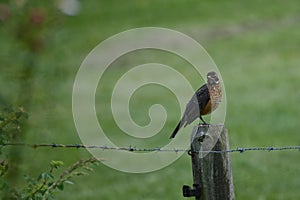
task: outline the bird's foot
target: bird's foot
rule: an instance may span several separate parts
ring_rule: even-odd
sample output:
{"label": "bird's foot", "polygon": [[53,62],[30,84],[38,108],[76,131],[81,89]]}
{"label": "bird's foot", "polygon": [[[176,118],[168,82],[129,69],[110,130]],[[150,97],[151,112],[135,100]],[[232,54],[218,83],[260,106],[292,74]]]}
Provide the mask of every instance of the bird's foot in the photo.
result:
{"label": "bird's foot", "polygon": [[205,122],[201,123],[199,123],[199,126],[210,126],[210,124]]}
{"label": "bird's foot", "polygon": [[200,120],[204,123],[200,124],[199,122],[199,125],[204,126],[209,126],[210,124],[205,121],[200,114]]}

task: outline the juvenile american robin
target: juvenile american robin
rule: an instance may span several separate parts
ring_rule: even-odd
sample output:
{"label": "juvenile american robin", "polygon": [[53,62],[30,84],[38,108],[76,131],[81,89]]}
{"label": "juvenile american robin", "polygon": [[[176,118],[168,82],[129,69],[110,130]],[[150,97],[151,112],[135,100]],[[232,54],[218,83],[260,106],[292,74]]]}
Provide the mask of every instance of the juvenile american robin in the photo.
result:
{"label": "juvenile american robin", "polygon": [[183,116],[170,137],[170,139],[175,137],[175,136],[181,127],[183,126],[185,127],[191,123],[197,118],[199,117],[203,124],[207,124],[202,117],[202,116],[210,113],[216,109],[220,103],[221,101],[222,95],[222,91],[218,76],[217,76],[216,72],[211,71],[207,75],[207,83],[200,87],[195,93],[189,102],[187,103],[185,111],[183,115]]}

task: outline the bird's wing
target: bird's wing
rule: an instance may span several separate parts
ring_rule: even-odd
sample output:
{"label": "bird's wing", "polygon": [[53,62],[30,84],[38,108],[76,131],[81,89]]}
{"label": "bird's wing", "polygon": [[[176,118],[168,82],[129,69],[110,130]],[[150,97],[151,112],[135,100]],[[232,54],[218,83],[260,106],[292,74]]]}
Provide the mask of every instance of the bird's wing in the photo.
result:
{"label": "bird's wing", "polygon": [[200,111],[206,106],[210,99],[209,91],[207,85],[208,84],[205,84],[199,88],[195,93],[191,99],[187,104],[185,112],[183,117],[183,121],[186,122],[185,126],[193,122],[196,118],[200,116]]}

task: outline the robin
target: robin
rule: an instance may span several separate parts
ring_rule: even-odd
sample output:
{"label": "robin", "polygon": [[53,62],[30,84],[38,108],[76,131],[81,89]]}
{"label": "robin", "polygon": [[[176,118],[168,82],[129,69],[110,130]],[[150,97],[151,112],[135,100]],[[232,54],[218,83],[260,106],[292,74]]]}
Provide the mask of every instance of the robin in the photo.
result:
{"label": "robin", "polygon": [[207,75],[207,83],[200,87],[195,93],[189,102],[188,102],[184,113],[183,116],[170,137],[170,139],[175,137],[175,136],[181,127],[183,126],[185,127],[191,123],[192,123],[198,116],[203,123],[203,124],[208,125],[204,120],[202,116],[210,113],[216,109],[221,101],[222,95],[222,91],[218,76],[217,76],[216,72],[211,71]]}

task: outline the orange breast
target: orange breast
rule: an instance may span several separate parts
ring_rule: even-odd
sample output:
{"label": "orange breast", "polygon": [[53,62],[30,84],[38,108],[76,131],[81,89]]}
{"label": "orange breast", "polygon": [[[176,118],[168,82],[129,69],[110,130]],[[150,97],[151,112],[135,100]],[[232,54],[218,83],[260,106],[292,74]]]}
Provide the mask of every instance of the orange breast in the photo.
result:
{"label": "orange breast", "polygon": [[200,115],[205,115],[210,113],[216,109],[220,103],[221,101],[222,95],[222,91],[220,85],[214,85],[212,86],[207,86],[209,87],[210,99],[205,107],[200,111]]}
{"label": "orange breast", "polygon": [[203,107],[205,108],[200,111],[200,115],[205,115],[210,113],[211,111],[211,100],[209,100],[205,107]]}

